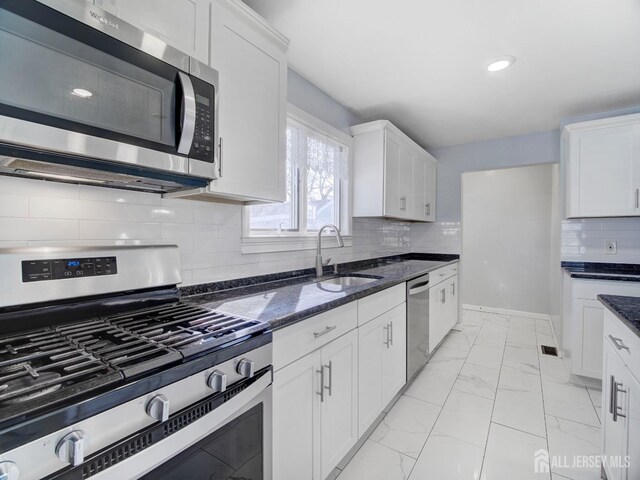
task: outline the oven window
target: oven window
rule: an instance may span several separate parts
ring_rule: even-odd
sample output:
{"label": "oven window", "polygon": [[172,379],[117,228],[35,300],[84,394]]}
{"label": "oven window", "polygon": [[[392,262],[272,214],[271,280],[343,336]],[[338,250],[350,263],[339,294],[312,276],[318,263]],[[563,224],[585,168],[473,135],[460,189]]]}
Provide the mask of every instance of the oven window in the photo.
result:
{"label": "oven window", "polygon": [[259,404],[219,429],[198,443],[174,457],[142,478],[144,480],[263,480],[263,405]]}

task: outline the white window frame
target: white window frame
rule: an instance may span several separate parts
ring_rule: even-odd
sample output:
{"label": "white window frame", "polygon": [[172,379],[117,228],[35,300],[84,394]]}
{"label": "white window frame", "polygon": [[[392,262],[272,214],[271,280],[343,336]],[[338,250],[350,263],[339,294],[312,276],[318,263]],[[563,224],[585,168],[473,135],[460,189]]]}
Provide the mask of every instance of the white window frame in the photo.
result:
{"label": "white window frame", "polygon": [[[352,187],[353,161],[353,138],[348,134],[307,113],[294,105],[288,104],[287,117],[319,133],[347,146],[348,150],[347,158],[349,175],[349,180],[340,179],[338,199],[339,204],[336,212],[338,226],[341,231],[346,246],[352,246],[352,201],[353,191]],[[243,208],[242,221],[243,225],[242,254],[286,251],[307,250],[316,248],[317,238],[317,232],[306,232],[306,215],[299,215],[298,231],[286,231],[278,233],[272,232],[261,234],[252,233],[250,229],[250,220],[249,205]],[[306,196],[302,194],[296,209],[306,213]]]}

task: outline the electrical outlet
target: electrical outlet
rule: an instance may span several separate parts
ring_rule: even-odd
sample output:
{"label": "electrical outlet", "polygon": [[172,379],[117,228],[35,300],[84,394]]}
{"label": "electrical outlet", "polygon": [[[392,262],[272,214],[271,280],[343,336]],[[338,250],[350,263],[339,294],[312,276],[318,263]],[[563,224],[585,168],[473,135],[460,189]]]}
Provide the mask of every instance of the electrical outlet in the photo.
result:
{"label": "electrical outlet", "polygon": [[606,254],[610,255],[614,255],[617,254],[617,241],[613,240],[609,240],[605,242],[605,244]]}

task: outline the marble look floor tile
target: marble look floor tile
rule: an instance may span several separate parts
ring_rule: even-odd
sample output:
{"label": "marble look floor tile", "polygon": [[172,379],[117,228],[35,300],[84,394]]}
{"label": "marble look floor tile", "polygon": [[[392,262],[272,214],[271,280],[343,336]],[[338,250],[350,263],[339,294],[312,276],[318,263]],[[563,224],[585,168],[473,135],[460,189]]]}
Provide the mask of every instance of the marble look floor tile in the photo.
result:
{"label": "marble look floor tile", "polygon": [[587,386],[587,390],[596,411],[600,423],[602,423],[602,391],[599,389],[588,387]]}
{"label": "marble look floor tile", "polygon": [[475,395],[453,389],[433,428],[433,433],[450,436],[462,440],[480,447],[484,447],[487,435],[493,407],[493,401]]}
{"label": "marble look floor tile", "polygon": [[415,463],[414,459],[368,439],[361,448],[338,477],[339,480],[405,480],[409,478],[409,475]]}
{"label": "marble look floor tile", "polygon": [[570,378],[569,372],[566,368],[562,359],[557,357],[539,354],[540,373],[543,380],[551,381],[559,383],[568,383]]}
{"label": "marble look floor tile", "polygon": [[508,345],[505,347],[503,365],[516,368],[526,373],[539,373],[539,362],[537,350],[536,348],[519,346]]}
{"label": "marble look floor tile", "polygon": [[[600,428],[586,425],[552,416],[546,415],[548,433],[549,451],[550,456],[558,456],[566,459],[563,463],[571,464],[574,456],[601,455]],[[551,472],[576,480],[600,479],[600,468],[588,468],[559,466],[555,469],[552,460]]]}
{"label": "marble look floor tile", "polygon": [[434,353],[432,357],[429,359],[428,364],[431,368],[441,370],[458,373],[461,369],[467,357],[467,352],[444,347],[445,346],[440,346]]}
{"label": "marble look floor tile", "polygon": [[482,345],[476,343],[472,348],[467,358],[467,363],[478,365],[490,368],[499,369],[502,363],[502,360],[504,348],[504,343],[501,347]]}
{"label": "marble look floor tile", "polygon": [[515,391],[536,393],[542,397],[541,380],[538,374],[529,372],[525,372],[517,368],[503,366],[500,373],[499,384],[499,389],[505,391]]}
{"label": "marble look floor tile", "polygon": [[517,316],[513,315],[509,317],[511,322],[509,324],[510,328],[526,328],[535,330],[536,320],[532,318],[523,316]]}
{"label": "marble look floor tile", "polygon": [[535,328],[538,333],[549,334],[547,335],[552,335],[552,330],[550,321],[546,320],[536,319],[535,322]]}
{"label": "marble look floor tile", "polygon": [[486,367],[469,363],[465,363],[454,385],[455,389],[480,396],[489,399],[493,400],[496,392],[500,370],[493,368]]}
{"label": "marble look floor tile", "polygon": [[555,339],[554,338],[551,334],[547,334],[538,332],[536,334],[537,346],[545,345],[553,347],[556,347]]}
{"label": "marble look floor tile", "polygon": [[467,353],[470,351],[472,345],[475,340],[475,336],[470,335],[465,331],[458,332],[454,331],[451,331],[444,340],[441,347],[457,350]]}
{"label": "marble look floor tile", "polygon": [[562,384],[543,380],[542,383],[545,408],[545,414],[597,427],[600,425],[599,420],[586,388],[581,386],[577,386],[570,384]]}
{"label": "marble look floor tile", "polygon": [[509,345],[513,345],[533,347],[537,347],[537,338],[536,333],[534,329],[516,329],[510,328],[507,335],[506,343]]}
{"label": "marble look floor tile", "polygon": [[504,390],[499,387],[496,396],[495,406],[493,412],[492,421],[511,428],[542,437],[546,437],[543,400],[541,392],[536,392],[512,390]]}
{"label": "marble look floor tile", "polygon": [[428,363],[423,370],[418,375],[405,392],[406,395],[438,405],[444,405],[445,401],[451,390],[459,373],[443,370],[435,369]]}
{"label": "marble look floor tile", "polygon": [[492,423],[489,434],[482,472],[482,479],[493,480],[540,480],[544,479],[549,480],[550,473],[536,473],[534,469],[534,457],[536,451],[547,448],[547,443],[545,439],[516,430]]}
{"label": "marble look floor tile", "polygon": [[428,439],[422,452],[419,457],[409,478],[411,480],[479,480],[483,459],[484,447],[480,447],[458,439],[444,435],[432,434]]}
{"label": "marble look floor tile", "polygon": [[400,398],[371,435],[369,439],[416,459],[425,443],[442,407],[427,402],[403,395]]}

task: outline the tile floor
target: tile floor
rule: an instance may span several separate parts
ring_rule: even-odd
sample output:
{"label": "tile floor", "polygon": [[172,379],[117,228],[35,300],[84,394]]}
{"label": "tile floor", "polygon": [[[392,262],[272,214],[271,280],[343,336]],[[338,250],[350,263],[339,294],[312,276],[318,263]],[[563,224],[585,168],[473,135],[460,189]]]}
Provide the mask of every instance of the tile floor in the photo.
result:
{"label": "tile floor", "polygon": [[599,480],[600,469],[552,468],[549,474],[534,473],[534,451],[545,448],[552,455],[565,456],[600,454],[600,391],[570,384],[561,359],[540,354],[539,345],[553,343],[549,321],[464,311],[460,331],[451,332],[425,368],[408,388],[340,474],[337,480],[523,480],[534,479],[563,480]]}

